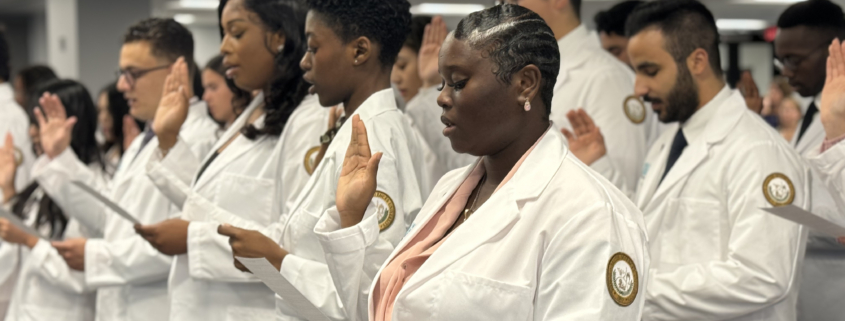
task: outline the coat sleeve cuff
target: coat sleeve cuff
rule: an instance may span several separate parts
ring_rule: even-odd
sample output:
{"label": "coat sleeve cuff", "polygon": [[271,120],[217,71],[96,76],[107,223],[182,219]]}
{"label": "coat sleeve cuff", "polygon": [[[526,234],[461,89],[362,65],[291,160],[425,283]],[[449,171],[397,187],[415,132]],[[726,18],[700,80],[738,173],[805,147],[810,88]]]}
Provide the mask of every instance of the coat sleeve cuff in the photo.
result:
{"label": "coat sleeve cuff", "polygon": [[49,242],[43,239],[39,239],[35,246],[31,249],[30,254],[28,260],[31,260],[31,264],[34,266],[41,266],[44,262],[52,249],[52,247]]}
{"label": "coat sleeve cuff", "polygon": [[320,219],[315,227],[314,231],[321,243],[325,252],[328,253],[339,254],[362,250],[375,243],[379,236],[380,231],[377,215],[372,214],[375,210],[375,204],[371,202],[361,222],[353,226],[346,228],[341,228],[340,223],[339,214],[336,207],[329,208]]}

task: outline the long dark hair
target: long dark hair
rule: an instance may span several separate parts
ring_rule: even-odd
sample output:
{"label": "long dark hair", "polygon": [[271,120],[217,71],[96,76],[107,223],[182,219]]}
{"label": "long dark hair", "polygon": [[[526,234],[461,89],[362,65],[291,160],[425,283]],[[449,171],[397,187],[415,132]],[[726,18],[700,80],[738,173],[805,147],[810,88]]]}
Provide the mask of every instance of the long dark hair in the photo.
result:
{"label": "long dark hair", "polygon": [[[114,141],[107,141],[102,147],[102,152],[105,153],[109,151],[113,147],[117,146],[121,156],[125,152],[123,144],[124,139],[123,122],[124,117],[129,114],[130,108],[122,92],[119,92],[116,86],[116,81],[103,88],[100,92],[101,95],[105,94],[107,98],[107,108],[112,118],[113,125],[112,126],[113,133],[111,133],[114,138]],[[136,119],[135,121],[139,127],[138,128],[142,129],[145,127],[145,123]]]}
{"label": "long dark hair", "polygon": [[[208,61],[204,69],[212,71],[224,78],[227,86],[233,95],[231,103],[234,114],[239,116],[245,109],[252,98],[251,93],[236,86],[233,80],[225,76],[226,70],[223,64],[224,55],[216,55]],[[216,120],[221,127],[225,124]]]}
{"label": "long dark hair", "polygon": [[[64,105],[68,117],[74,116],[78,119],[72,130],[72,140],[70,146],[81,162],[89,165],[95,164],[104,169],[104,163],[95,136],[97,128],[97,109],[88,91],[81,83],[71,80],[54,80],[41,85],[36,92],[42,94],[46,92],[56,94]],[[50,236],[57,239],[63,236],[68,220],[61,209],[46,193],[41,199],[40,205],[35,223],[35,227],[50,226]],[[20,218],[25,218],[27,202],[38,188],[38,182],[33,182],[13,199],[12,212]]]}
{"label": "long dark hair", "polygon": [[[306,51],[304,29],[305,18],[307,13],[307,8],[301,0],[244,0],[245,8],[256,14],[269,32],[282,32],[286,37],[283,51],[275,55],[276,72],[274,78],[264,90],[264,108],[266,112],[263,128],[259,129],[251,124],[244,127],[241,131],[244,136],[250,139],[254,139],[262,135],[280,135],[292,113],[296,109],[307,94],[309,85],[302,78],[303,72],[298,65]],[[227,0],[221,0],[218,7],[218,18],[221,18]],[[268,51],[273,52],[275,48],[270,48],[266,46]],[[221,37],[223,30],[221,25]]]}

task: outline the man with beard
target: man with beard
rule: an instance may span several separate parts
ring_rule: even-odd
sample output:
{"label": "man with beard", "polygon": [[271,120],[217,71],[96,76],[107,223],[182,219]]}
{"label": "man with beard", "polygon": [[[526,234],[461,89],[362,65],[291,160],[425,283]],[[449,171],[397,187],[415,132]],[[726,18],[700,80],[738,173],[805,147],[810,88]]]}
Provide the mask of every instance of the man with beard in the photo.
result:
{"label": "man with beard", "polygon": [[649,235],[652,269],[648,272],[643,320],[795,320],[798,278],[807,232],[800,226],[767,213],[762,208],[792,204],[804,208],[809,206],[809,174],[798,154],[769,126],[746,107],[742,94],[729,88],[723,80],[718,48],[719,38],[713,15],[703,4],[693,0],[652,1],[641,6],[629,18],[626,29],[630,39],[628,53],[636,73],[635,93],[651,101],[653,109],[664,123],[674,122],[654,144],[647,156],[635,201],[644,214]]}
{"label": "man with beard", "polygon": [[[835,38],[845,38],[845,20],[841,6],[826,0],[816,0],[794,4],[782,13],[778,21],[779,32],[775,42],[775,53],[782,65],[783,74],[799,94],[808,99],[800,106],[804,116],[791,142],[797,152],[813,160],[819,155],[826,135],[821,116],[821,93],[825,82],[828,47]],[[802,284],[798,307],[800,320],[824,321],[831,320],[842,320],[845,308],[840,299],[845,292],[845,246],[838,244],[834,238],[811,232],[808,241],[802,276]],[[843,210],[837,206],[829,189],[824,183],[822,172],[815,167],[812,171],[811,212],[837,222],[845,222]]]}

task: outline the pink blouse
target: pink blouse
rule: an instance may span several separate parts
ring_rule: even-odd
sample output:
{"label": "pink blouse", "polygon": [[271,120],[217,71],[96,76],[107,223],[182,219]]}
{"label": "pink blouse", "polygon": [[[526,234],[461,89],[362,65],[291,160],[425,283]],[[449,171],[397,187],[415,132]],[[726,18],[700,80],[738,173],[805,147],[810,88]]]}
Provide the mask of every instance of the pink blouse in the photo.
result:
{"label": "pink blouse", "polygon": [[[378,275],[378,281],[374,289],[373,296],[374,315],[376,321],[390,321],[396,297],[404,285],[413,275],[449,236],[445,233],[451,228],[462,213],[472,192],[478,185],[486,170],[481,160],[444,205],[421,229],[404,247]],[[543,138],[545,133],[521,158],[497,187],[494,194],[509,181],[530,153]]]}

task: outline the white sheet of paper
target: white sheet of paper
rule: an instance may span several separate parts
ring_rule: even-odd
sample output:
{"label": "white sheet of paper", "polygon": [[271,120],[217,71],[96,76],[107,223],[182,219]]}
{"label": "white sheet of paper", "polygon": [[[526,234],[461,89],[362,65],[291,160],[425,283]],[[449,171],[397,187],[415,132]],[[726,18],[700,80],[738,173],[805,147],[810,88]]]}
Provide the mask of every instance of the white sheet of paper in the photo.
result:
{"label": "white sheet of paper", "polygon": [[88,193],[101,202],[109,208],[114,212],[120,216],[134,224],[141,224],[140,222],[125,210],[118,205],[113,202],[109,199],[85,184],[79,181],[72,181],[72,185],[73,184]]}
{"label": "white sheet of paper", "polygon": [[22,230],[28,234],[36,236],[43,239],[47,240],[47,238],[42,235],[33,228],[27,225],[16,216],[9,212],[1,208],[0,209],[0,217],[4,218],[10,221],[13,225]]}
{"label": "white sheet of paper", "polygon": [[298,313],[300,317],[310,321],[331,321],[329,319],[286,279],[279,272],[266,258],[253,258],[235,257],[268,287],[290,304],[293,309]]}
{"label": "white sheet of paper", "polygon": [[785,206],[768,208],[763,208],[763,210],[790,221],[807,226],[808,227],[836,238],[845,236],[845,228],[824,218],[793,205],[789,205]]}

